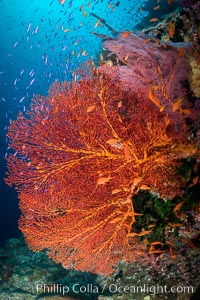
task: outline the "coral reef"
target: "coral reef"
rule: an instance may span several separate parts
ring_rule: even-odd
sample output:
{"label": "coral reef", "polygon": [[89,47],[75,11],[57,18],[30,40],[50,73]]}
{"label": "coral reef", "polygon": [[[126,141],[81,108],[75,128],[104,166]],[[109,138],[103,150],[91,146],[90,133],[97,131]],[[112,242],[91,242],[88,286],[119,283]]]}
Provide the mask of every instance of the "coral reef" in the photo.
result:
{"label": "coral reef", "polygon": [[51,86],[48,97],[36,96],[26,116],[20,113],[16,121],[12,122],[9,129],[10,146],[16,153],[8,157],[8,169],[6,181],[9,186],[15,185],[19,193],[20,207],[22,214],[19,225],[30,248],[35,251],[46,249],[49,256],[55,261],[68,268],[107,275],[114,272],[114,268],[121,259],[132,263],[139,256],[146,253],[145,244],[140,242],[138,238],[151,232],[151,229],[134,232],[133,226],[139,213],[135,210],[132,198],[140,190],[145,190],[158,195],[163,199],[169,199],[182,195],[184,183],[177,171],[181,159],[198,157],[199,150],[186,121],[194,111],[187,99],[184,83],[188,73],[188,64],[184,57],[180,57],[173,49],[155,43],[133,35],[129,35],[125,38],[120,36],[117,40],[107,40],[104,45],[118,57],[117,65],[100,67],[77,81],[60,83],[56,82]]}
{"label": "coral reef", "polygon": [[[5,300],[12,299],[16,300],[63,299],[92,300],[101,300],[105,299],[114,300],[122,299],[127,300],[133,299],[140,300],[148,299],[149,300],[161,300],[166,299],[169,295],[162,291],[162,287],[167,286],[167,290],[174,286],[173,293],[170,293],[170,300],[175,300],[179,299],[184,300],[194,299],[190,296],[196,291],[199,284],[199,264],[200,260],[199,253],[199,249],[188,247],[183,251],[173,260],[171,260],[168,253],[162,253],[162,255],[155,257],[151,257],[146,268],[139,261],[129,265],[121,262],[114,275],[107,277],[98,276],[73,270],[65,270],[59,265],[54,263],[43,251],[36,253],[30,251],[22,238],[8,240],[3,248],[0,248],[5,257],[0,259],[4,265],[4,269],[8,270],[12,264],[12,272],[0,286],[0,299]],[[94,293],[90,292],[74,292],[74,286],[77,285],[85,287],[92,285],[98,287],[98,292]],[[61,287],[68,287],[69,291],[63,296],[62,289],[56,291],[52,290],[47,291],[47,287],[57,283]],[[118,292],[114,292],[115,287],[124,289],[127,287],[138,289],[139,293]],[[37,284],[41,285],[46,284],[46,291],[43,287],[37,290]],[[144,286],[149,287],[149,291],[144,291]],[[159,290],[156,286],[160,286]]]}

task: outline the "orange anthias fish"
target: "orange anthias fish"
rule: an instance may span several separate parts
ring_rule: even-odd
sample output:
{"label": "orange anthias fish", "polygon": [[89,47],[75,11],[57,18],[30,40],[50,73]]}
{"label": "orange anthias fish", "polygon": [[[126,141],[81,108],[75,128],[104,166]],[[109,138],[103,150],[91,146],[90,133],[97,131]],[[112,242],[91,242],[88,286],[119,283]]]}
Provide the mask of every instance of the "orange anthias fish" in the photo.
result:
{"label": "orange anthias fish", "polygon": [[155,10],[159,10],[160,8],[159,4],[158,6],[156,6],[152,9]]}
{"label": "orange anthias fish", "polygon": [[175,101],[172,105],[172,112],[174,112],[178,110],[179,109],[180,109],[183,99],[181,98],[177,98],[179,99]]}
{"label": "orange anthias fish", "polygon": [[106,141],[106,143],[115,148],[122,149],[123,147],[123,143],[118,139],[113,139],[115,138],[111,139],[110,139]]}
{"label": "orange anthias fish", "polygon": [[185,202],[182,201],[180,202],[175,206],[173,210],[174,212],[178,211],[183,204]]}
{"label": "orange anthias fish", "polygon": [[88,107],[86,111],[88,113],[94,110],[96,107],[95,105],[92,105]]}
{"label": "orange anthias fish", "polygon": [[173,37],[175,33],[175,24],[174,23],[170,21],[169,24],[169,29],[168,33],[170,38],[174,38]]}
{"label": "orange anthias fish", "polygon": [[150,19],[150,22],[157,22],[158,20],[158,18],[154,18]]}
{"label": "orange anthias fish", "polygon": [[184,57],[185,53],[185,47],[184,49],[183,47],[179,49],[178,52],[179,57]]}
{"label": "orange anthias fish", "polygon": [[120,189],[116,189],[112,190],[111,194],[114,195],[120,192],[122,192],[122,190]]}
{"label": "orange anthias fish", "polygon": [[173,228],[179,227],[183,224],[179,223],[173,224],[174,223],[168,222],[168,225]]}
{"label": "orange anthias fish", "polygon": [[60,3],[63,4],[65,3],[65,0],[59,0]]}
{"label": "orange anthias fish", "polygon": [[150,100],[158,107],[159,107],[161,112],[164,110],[164,106],[162,106],[160,102],[157,98],[153,93],[154,88],[155,89],[153,86],[151,89],[150,87],[149,94],[148,95]]}
{"label": "orange anthias fish", "polygon": [[97,185],[101,185],[106,183],[107,182],[112,178],[110,177],[100,177],[97,182]]}
{"label": "orange anthias fish", "polygon": [[176,258],[176,253],[175,255],[174,250],[171,246],[169,250],[170,254],[170,258],[172,259]]}
{"label": "orange anthias fish", "polygon": [[125,31],[127,32],[123,32],[121,35],[121,38],[127,38],[131,33],[131,31]]}
{"label": "orange anthias fish", "polygon": [[154,254],[166,252],[166,250],[162,250],[158,248],[157,250],[156,246],[160,245],[158,246],[162,246],[164,244],[161,242],[153,242],[151,243],[150,244],[149,254]]}
{"label": "orange anthias fish", "polygon": [[124,58],[124,60],[126,63],[129,57],[129,55],[126,55]]}
{"label": "orange anthias fish", "polygon": [[194,178],[193,179],[192,183],[188,186],[191,187],[196,184],[197,184],[199,180],[199,176],[197,176]]}
{"label": "orange anthias fish", "polygon": [[151,38],[148,38],[144,40],[144,44],[146,44],[150,42],[151,40]]}
{"label": "orange anthias fish", "polygon": [[132,158],[131,152],[129,147],[128,142],[124,142],[123,145],[124,143],[124,153],[126,161],[129,162],[133,159]]}

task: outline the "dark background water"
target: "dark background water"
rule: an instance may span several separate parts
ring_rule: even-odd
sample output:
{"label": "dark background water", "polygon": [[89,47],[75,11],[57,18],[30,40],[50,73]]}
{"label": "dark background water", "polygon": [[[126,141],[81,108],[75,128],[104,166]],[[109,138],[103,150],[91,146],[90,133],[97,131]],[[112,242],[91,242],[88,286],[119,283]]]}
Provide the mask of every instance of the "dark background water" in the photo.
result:
{"label": "dark background water", "polygon": [[112,36],[114,34],[105,26],[99,26],[95,28],[95,23],[99,19],[90,14],[94,13],[102,18],[112,27],[117,31],[127,31],[148,26],[150,17],[158,17],[173,10],[175,4],[170,6],[168,5],[166,0],[160,0],[160,9],[157,13],[152,8],[158,4],[156,0],[147,1],[145,0],[126,0],[120,1],[96,0],[90,1],[80,0],[67,0],[64,5],[61,5],[58,0],[23,0],[19,1],[13,0],[1,0],[0,4],[1,17],[0,20],[0,199],[0,246],[9,238],[19,236],[19,232],[17,223],[20,215],[18,204],[17,194],[14,189],[6,186],[4,180],[6,169],[6,161],[5,157],[9,154],[6,133],[11,120],[15,119],[20,111],[26,111],[29,107],[31,99],[35,94],[47,95],[49,85],[56,80],[60,81],[73,79],[73,70],[90,58],[94,59],[97,63],[101,52],[102,40],[90,32],[94,31],[101,34]]}

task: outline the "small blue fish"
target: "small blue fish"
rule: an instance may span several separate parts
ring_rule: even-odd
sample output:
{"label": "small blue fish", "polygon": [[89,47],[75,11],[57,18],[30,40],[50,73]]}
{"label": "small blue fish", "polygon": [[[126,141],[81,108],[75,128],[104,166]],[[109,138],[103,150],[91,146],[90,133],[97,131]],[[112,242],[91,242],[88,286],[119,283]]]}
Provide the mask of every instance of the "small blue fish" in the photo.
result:
{"label": "small blue fish", "polygon": [[22,69],[20,73],[21,76],[24,72],[24,69]]}
{"label": "small blue fish", "polygon": [[27,30],[26,30],[28,33],[32,24],[32,22],[30,22],[27,27]]}
{"label": "small blue fish", "polygon": [[25,99],[25,96],[23,97],[18,101],[21,102]]}
{"label": "small blue fish", "polygon": [[12,47],[15,49],[17,47],[18,43],[19,42],[15,42],[14,46]]}
{"label": "small blue fish", "polygon": [[39,27],[38,25],[35,29],[35,34],[38,32],[39,28]]}
{"label": "small blue fish", "polygon": [[34,78],[33,78],[30,83],[30,86],[34,83],[36,79]]}

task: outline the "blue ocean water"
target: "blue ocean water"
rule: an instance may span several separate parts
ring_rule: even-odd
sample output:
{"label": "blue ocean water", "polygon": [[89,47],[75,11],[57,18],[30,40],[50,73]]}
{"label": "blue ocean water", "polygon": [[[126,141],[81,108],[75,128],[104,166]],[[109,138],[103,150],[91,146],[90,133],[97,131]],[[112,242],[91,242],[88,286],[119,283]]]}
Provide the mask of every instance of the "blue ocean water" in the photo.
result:
{"label": "blue ocean water", "polygon": [[[17,227],[17,221],[19,217],[18,202],[15,191],[5,186],[3,179],[5,176],[5,169],[8,144],[6,136],[7,129],[12,119],[15,119],[19,111],[26,111],[29,107],[31,99],[37,94],[46,95],[51,84],[55,81],[72,80],[74,74],[74,70],[89,59],[93,59],[97,63],[101,52],[102,42],[101,36],[105,35],[112,36],[116,30],[117,32],[126,31],[135,31],[138,25],[142,28],[143,20],[149,16],[149,12],[157,3],[157,1],[139,0],[125,0],[121,1],[99,0],[68,0],[64,1],[52,0],[20,0],[22,1],[12,0],[8,1],[2,0],[0,4],[1,17],[0,24],[0,101],[0,192],[1,198],[0,205],[0,218],[1,242],[3,242],[8,238],[19,234]],[[166,8],[166,1],[161,0],[162,8],[159,13],[164,13]]]}

